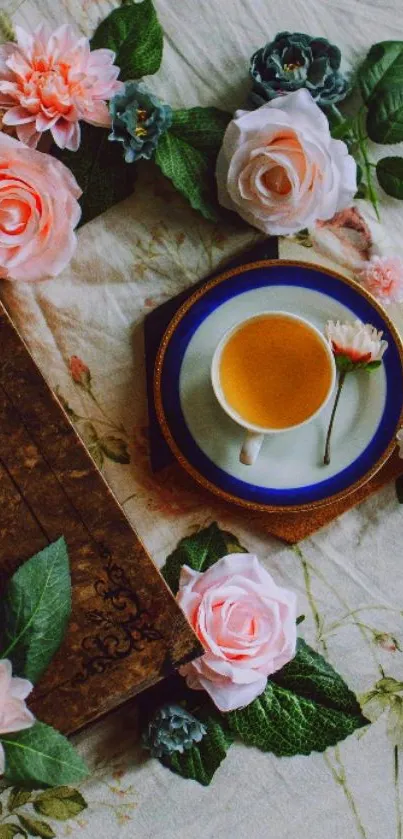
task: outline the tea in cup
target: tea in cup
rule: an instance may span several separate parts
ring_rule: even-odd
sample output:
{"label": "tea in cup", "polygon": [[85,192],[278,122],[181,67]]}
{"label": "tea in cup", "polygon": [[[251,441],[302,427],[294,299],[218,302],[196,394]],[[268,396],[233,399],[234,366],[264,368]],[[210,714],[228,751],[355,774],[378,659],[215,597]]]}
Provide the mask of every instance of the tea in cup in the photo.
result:
{"label": "tea in cup", "polygon": [[327,340],[318,329],[303,318],[287,312],[264,312],[244,320],[227,331],[216,348],[212,361],[211,374],[213,389],[220,405],[230,417],[247,431],[240,455],[240,461],[246,465],[253,465],[258,455],[265,435],[282,433],[301,427],[317,417],[329,400],[335,385],[336,371],[333,353]]}

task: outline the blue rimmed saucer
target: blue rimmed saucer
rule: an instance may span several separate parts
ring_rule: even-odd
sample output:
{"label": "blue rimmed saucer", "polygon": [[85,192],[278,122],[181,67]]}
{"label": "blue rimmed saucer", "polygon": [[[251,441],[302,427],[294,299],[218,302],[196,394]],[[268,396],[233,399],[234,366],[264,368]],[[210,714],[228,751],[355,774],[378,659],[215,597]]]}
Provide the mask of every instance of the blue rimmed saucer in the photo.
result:
{"label": "blue rimmed saucer", "polygon": [[[342,499],[370,479],[385,462],[395,446],[395,435],[403,420],[403,346],[397,331],[384,311],[368,293],[354,282],[336,273],[312,264],[280,260],[255,263],[230,270],[209,282],[188,299],[178,311],[167,329],[160,347],[155,368],[154,391],[157,414],[164,435],[175,457],[198,482],[222,498],[250,508],[269,512],[307,510]],[[287,311],[304,317],[323,331],[327,319],[360,320],[382,330],[388,346],[382,367],[372,373],[361,371],[347,376],[339,406],[332,441],[332,459],[329,466],[323,466],[323,451],[332,403],[310,425],[279,435],[267,436],[257,462],[251,467],[238,462],[244,431],[224,413],[215,398],[210,379],[210,367],[214,351],[224,333],[236,323],[259,312],[268,310]]]}

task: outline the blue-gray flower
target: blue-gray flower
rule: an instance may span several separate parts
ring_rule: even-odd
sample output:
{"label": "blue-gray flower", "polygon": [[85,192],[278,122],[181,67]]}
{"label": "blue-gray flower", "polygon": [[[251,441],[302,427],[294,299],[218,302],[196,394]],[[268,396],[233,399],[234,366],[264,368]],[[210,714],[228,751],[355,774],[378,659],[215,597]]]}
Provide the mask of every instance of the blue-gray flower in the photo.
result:
{"label": "blue-gray flower", "polygon": [[251,59],[250,71],[253,81],[253,88],[249,99],[256,108],[280,95],[306,87],[319,106],[332,106],[347,96],[349,88],[348,81],[340,71],[341,54],[339,48],[324,38],[315,38],[303,33],[279,32],[272,42],[255,52]]}
{"label": "blue-gray flower", "polygon": [[160,137],[169,127],[172,121],[172,109],[147,90],[146,86],[142,82],[128,81],[125,85],[125,89],[123,93],[115,95],[109,104],[109,108],[112,120],[112,129],[108,139],[112,141],[120,142],[123,146],[126,163],[131,163],[141,158],[150,159],[155,151]]}
{"label": "blue-gray flower", "polygon": [[182,753],[201,741],[206,732],[206,727],[196,718],[179,705],[167,704],[159,709],[149,723],[142,736],[143,746],[150,751],[152,756],[159,758],[177,752]]}

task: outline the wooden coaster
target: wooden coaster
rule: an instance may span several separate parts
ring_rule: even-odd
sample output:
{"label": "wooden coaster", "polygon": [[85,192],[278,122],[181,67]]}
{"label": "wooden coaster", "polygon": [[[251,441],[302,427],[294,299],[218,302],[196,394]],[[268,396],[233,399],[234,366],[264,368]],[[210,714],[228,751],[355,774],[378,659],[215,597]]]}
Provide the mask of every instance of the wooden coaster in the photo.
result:
{"label": "wooden coaster", "polygon": [[200,499],[200,504],[211,505],[213,498],[217,506],[217,516],[221,510],[233,513],[237,511],[251,523],[269,534],[277,537],[290,544],[295,544],[307,537],[331,522],[345,512],[371,496],[387,484],[403,474],[403,460],[399,458],[396,451],[370,481],[342,500],[307,512],[281,513],[263,513],[246,510],[240,506],[223,502],[202,488],[175,462],[161,470],[155,476],[155,480],[170,484],[185,491],[196,493]]}
{"label": "wooden coaster", "polygon": [[33,692],[30,704],[36,716],[65,733],[71,733],[169,674],[181,664],[200,654],[201,648],[185,618],[58,402],[53,395],[7,315],[2,307],[0,313],[0,509],[0,593],[11,573],[25,560],[62,535],[67,541],[71,567],[73,591],[73,611],[66,638],[51,666]]}

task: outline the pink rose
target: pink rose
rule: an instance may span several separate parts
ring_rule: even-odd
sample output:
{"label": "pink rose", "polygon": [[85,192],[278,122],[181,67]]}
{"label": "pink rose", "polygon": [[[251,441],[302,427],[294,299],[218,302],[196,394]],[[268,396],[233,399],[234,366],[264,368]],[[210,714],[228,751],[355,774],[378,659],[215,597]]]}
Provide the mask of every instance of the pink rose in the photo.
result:
{"label": "pink rose", "polygon": [[216,172],[219,202],[224,206],[239,213],[249,224],[270,235],[292,234],[311,225],[317,220],[328,220],[337,212],[351,205],[356,189],[356,165],[344,142],[331,138],[327,119],[307,90],[302,89],[274,99],[254,111],[238,111],[226,129],[222,147],[218,155]]}
{"label": "pink rose", "polygon": [[81,211],[77,200],[82,193],[72,173],[61,163],[49,155],[28,148],[18,141],[0,132],[0,278],[32,281],[58,275],[70,261],[76,246],[76,237],[73,231],[80,218]]}
{"label": "pink rose", "polygon": [[[29,728],[34,724],[35,720],[34,716],[28,709],[24,701],[31,691],[33,687],[30,681],[16,677],[12,677],[12,667],[9,659],[0,660],[0,735],[15,732]],[[3,748],[0,742],[0,775],[4,774],[5,766],[5,757]]]}
{"label": "pink rose", "polygon": [[279,587],[254,555],[237,553],[226,556],[204,573],[199,573],[184,565],[181,571],[180,584],[177,600],[206,651],[204,655],[181,668],[179,673],[186,677],[189,688],[206,690],[218,708],[224,712],[246,706],[264,691],[268,676],[281,668],[294,657],[296,648],[296,597],[293,592]]}

